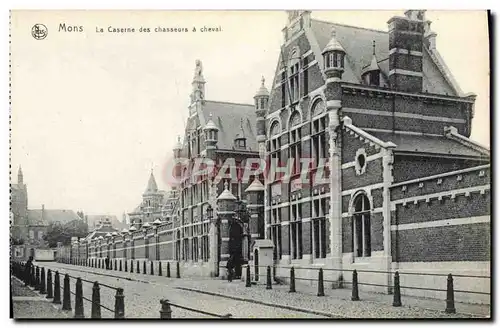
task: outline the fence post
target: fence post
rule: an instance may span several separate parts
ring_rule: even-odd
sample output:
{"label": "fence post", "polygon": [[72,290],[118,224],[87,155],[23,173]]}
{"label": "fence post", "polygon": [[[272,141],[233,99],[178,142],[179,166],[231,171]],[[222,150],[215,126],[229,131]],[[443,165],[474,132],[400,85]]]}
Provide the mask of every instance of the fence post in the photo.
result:
{"label": "fence post", "polygon": [[40,291],[40,269],[37,265],[36,267],[35,280],[35,287],[34,289],[38,291],[39,289]]}
{"label": "fence post", "polygon": [[171,277],[170,270],[170,262],[167,262],[167,277],[170,278]]}
{"label": "fence post", "polygon": [[123,290],[122,288],[118,288],[116,292],[115,299],[115,318],[121,319],[125,318],[124,307],[124,299]]}
{"label": "fence post", "polygon": [[53,303],[56,304],[61,304],[60,293],[60,276],[58,271],[56,271],[54,281],[54,294]]}
{"label": "fence post", "polygon": [[122,269],[122,264],[123,260],[121,259],[120,258],[119,266],[119,270],[121,273]]}
{"label": "fence post", "polygon": [[78,277],[76,282],[75,301],[75,309],[74,318],[85,318],[84,313],[83,296],[82,285],[82,281],[80,277]]}
{"label": "fence post", "polygon": [[357,301],[361,300],[359,298],[358,281],[358,277],[357,272],[356,270],[353,270],[352,281],[352,295],[351,300],[353,301]]}
{"label": "fence post", "polygon": [[295,272],[294,267],[291,267],[290,272],[290,287],[289,292],[292,293],[296,292],[295,279]]}
{"label": "fence post", "polygon": [[400,282],[399,273],[400,272],[396,271],[394,277],[394,290],[393,305],[394,307],[398,307],[402,306],[401,300],[400,287]]}
{"label": "fence post", "polygon": [[323,269],[321,268],[319,269],[318,278],[318,291],[317,296],[325,296],[324,291],[323,271]]}
{"label": "fence post", "polygon": [[65,310],[72,310],[71,303],[70,286],[69,275],[67,274],[65,274],[63,288],[64,286],[63,293],[63,304],[62,309]]}
{"label": "fence post", "polygon": [[454,287],[453,278],[452,274],[449,274],[447,278],[447,289],[446,306],[445,313],[456,313],[455,305],[454,300]]}
{"label": "fence post", "polygon": [[143,265],[143,274],[147,274],[146,264],[146,260],[144,260]]}
{"label": "fence post", "polygon": [[250,267],[247,263],[246,269],[245,286],[246,287],[251,287],[251,282],[250,271]]}
{"label": "fence post", "polygon": [[109,268],[106,269],[113,270],[113,262],[110,258],[109,263]]}
{"label": "fence post", "polygon": [[159,269],[158,267],[159,272],[158,275],[161,276],[162,276],[162,265],[161,261],[158,261],[158,263]]}
{"label": "fence post", "polygon": [[137,260],[136,265],[136,271],[137,273],[141,273],[140,270],[140,265],[139,260]]}
{"label": "fence post", "polygon": [[267,266],[267,278],[266,289],[272,289],[271,272],[271,267],[269,266]]}
{"label": "fence post", "polygon": [[114,262],[114,270],[117,271],[118,270],[117,259],[115,259]]}
{"label": "fence post", "polygon": [[153,261],[151,261],[150,266],[150,274],[153,275],[154,275],[154,266]]}
{"label": "fence post", "polygon": [[91,318],[101,318],[100,299],[100,289],[99,284],[96,280],[93,285],[92,292],[92,303],[91,314]]}
{"label": "fence post", "polygon": [[47,294],[46,298],[49,299],[53,298],[52,274],[51,269],[48,269],[47,274],[47,284],[46,288],[47,290]]}
{"label": "fence post", "polygon": [[172,317],[172,311],[168,300],[166,299],[161,299],[160,304],[161,302],[160,319],[171,319]]}
{"label": "fence post", "polygon": [[46,294],[45,283],[45,271],[44,267],[41,268],[40,281],[40,294]]}
{"label": "fence post", "polygon": [[128,261],[126,258],[125,262],[124,267],[125,270],[123,271],[128,272]]}
{"label": "fence post", "polygon": [[180,278],[181,277],[180,274],[180,265],[178,261],[177,262],[177,267],[176,278]]}

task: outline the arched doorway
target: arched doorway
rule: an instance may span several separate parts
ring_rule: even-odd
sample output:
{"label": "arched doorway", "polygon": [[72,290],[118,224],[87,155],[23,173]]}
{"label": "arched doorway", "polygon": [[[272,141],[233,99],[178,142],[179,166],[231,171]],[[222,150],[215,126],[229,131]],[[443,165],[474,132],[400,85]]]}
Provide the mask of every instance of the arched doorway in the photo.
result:
{"label": "arched doorway", "polygon": [[353,242],[353,252],[356,257],[371,257],[371,226],[370,215],[371,209],[369,200],[365,193],[361,193],[356,195],[352,203],[352,220]]}
{"label": "arched doorway", "polygon": [[233,221],[230,225],[229,230],[230,228],[229,235],[229,255],[233,258],[235,266],[235,278],[241,277],[241,266],[243,258],[242,256],[243,246],[243,229],[241,225],[237,222]]}

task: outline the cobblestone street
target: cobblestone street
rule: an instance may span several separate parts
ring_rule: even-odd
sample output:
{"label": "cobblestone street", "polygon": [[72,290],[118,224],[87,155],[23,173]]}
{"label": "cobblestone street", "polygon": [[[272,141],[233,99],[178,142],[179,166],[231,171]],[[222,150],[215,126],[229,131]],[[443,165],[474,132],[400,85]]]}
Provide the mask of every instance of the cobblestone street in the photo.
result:
{"label": "cobblestone street", "polygon": [[[485,317],[488,313],[488,306],[472,305],[466,308],[461,304],[457,304],[457,314],[446,314],[439,307],[443,302],[419,299],[403,298],[403,307],[392,307],[390,300],[391,295],[381,295],[371,294],[361,295],[362,301],[352,302],[348,296],[348,290],[326,290],[326,297],[317,297],[311,287],[297,286],[297,293],[288,293],[288,285],[273,285],[273,290],[266,290],[264,285],[254,285],[247,289],[242,281],[236,280],[231,283],[218,279],[193,277],[169,278],[162,276],[114,271],[51,262],[39,264],[47,269],[58,270],[61,275],[61,284],[66,273],[73,277],[79,277],[90,282],[83,282],[83,296],[90,299],[92,294],[92,281],[125,289],[125,318],[147,318],[156,319],[160,318],[160,299],[167,299],[174,304],[220,315],[231,314],[233,318],[456,318]],[[115,290],[101,285],[100,292],[102,305],[109,309],[101,308],[102,318],[113,318]],[[172,306],[172,318],[211,318],[208,316]],[[86,319],[91,317],[91,303],[84,300],[84,311]],[[70,278],[71,291],[75,292],[76,279]],[[74,311],[74,295],[71,295],[72,305]]]}

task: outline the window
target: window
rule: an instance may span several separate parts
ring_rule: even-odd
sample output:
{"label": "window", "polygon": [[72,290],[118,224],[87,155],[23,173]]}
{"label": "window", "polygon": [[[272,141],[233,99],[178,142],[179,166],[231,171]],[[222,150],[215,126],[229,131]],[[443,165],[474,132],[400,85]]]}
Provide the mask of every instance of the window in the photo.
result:
{"label": "window", "polygon": [[355,170],[357,175],[361,175],[361,174],[365,173],[366,169],[367,162],[366,159],[366,152],[364,148],[359,148],[356,153],[355,164]]}
{"label": "window", "polygon": [[302,205],[303,204],[300,203],[291,205],[291,214],[290,229],[290,233],[291,253],[292,259],[302,259],[302,248],[303,250],[302,243]]}
{"label": "window", "polygon": [[312,220],[313,232],[313,253],[315,258],[326,258],[326,223],[328,212],[328,207],[327,198],[322,198],[320,199],[313,200],[313,216]]}
{"label": "window", "polygon": [[186,236],[183,240],[183,250],[182,259],[185,261],[189,260],[189,240]]}
{"label": "window", "polygon": [[286,98],[287,94],[286,87],[286,72],[283,72],[281,78],[282,76],[281,85],[281,106],[282,108],[286,106]]}
{"label": "window", "polygon": [[193,237],[192,240],[192,257],[193,261],[197,262],[198,260],[198,239],[197,237]]}
{"label": "window", "polygon": [[290,66],[290,95],[293,103],[299,100],[299,64],[298,62]]}
{"label": "window", "polygon": [[371,257],[371,235],[370,212],[370,204],[368,199],[365,194],[359,194],[354,200],[353,205],[354,209],[353,216],[353,238],[354,252],[355,256],[360,257]]}
{"label": "window", "polygon": [[325,132],[327,128],[328,124],[328,117],[326,114],[326,108],[323,100],[319,99],[314,104],[312,108],[312,133],[311,137],[313,158],[315,167],[318,167],[320,160],[328,157],[327,153],[327,149],[328,145],[326,133]]}
{"label": "window", "polygon": [[271,210],[271,238],[274,244],[274,260],[277,260],[282,258],[282,246],[281,223],[281,212],[279,208],[275,208]]}
{"label": "window", "polygon": [[303,73],[303,96],[307,95],[309,91],[308,90],[308,70],[307,70],[309,62],[308,57],[307,57],[303,59],[303,67],[302,65],[303,70],[302,75]]}
{"label": "window", "polygon": [[[279,136],[280,130],[280,128],[278,122],[274,122],[272,125],[270,135],[270,148],[269,161],[271,165],[277,165],[281,158],[281,145]],[[274,181],[276,178],[276,176],[270,178]]]}
{"label": "window", "polygon": [[299,174],[301,169],[300,161],[302,152],[301,151],[301,131],[299,125],[301,121],[299,112],[295,111],[292,115],[290,119],[290,144],[289,148],[290,150],[289,157],[295,159],[295,162],[293,168],[292,174]]}

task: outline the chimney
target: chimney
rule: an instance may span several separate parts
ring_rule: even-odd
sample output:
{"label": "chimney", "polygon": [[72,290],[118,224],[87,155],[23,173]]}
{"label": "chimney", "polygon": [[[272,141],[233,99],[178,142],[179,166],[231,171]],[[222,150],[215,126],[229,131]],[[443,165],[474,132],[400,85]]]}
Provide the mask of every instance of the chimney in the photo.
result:
{"label": "chimney", "polygon": [[45,217],[45,208],[43,203],[42,205],[41,216],[41,220],[44,221]]}
{"label": "chimney", "polygon": [[412,92],[422,92],[422,66],[424,26],[425,21],[424,10],[409,10],[405,13],[406,17],[395,16],[388,21],[389,33],[389,83],[391,88],[399,91]]}

